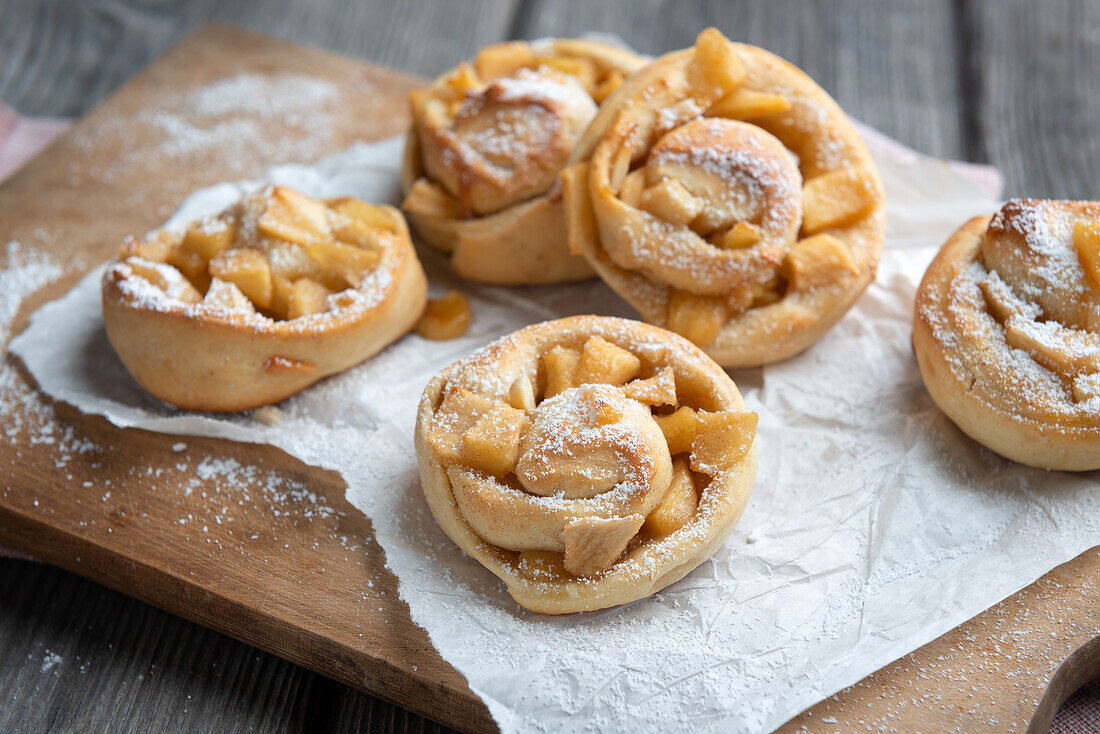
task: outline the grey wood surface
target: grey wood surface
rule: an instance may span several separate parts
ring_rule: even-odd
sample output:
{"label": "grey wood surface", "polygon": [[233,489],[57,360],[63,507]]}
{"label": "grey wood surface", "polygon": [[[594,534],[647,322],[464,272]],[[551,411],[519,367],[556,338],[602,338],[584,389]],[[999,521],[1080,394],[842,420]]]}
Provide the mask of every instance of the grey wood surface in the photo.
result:
{"label": "grey wood surface", "polygon": [[[656,54],[689,44],[698,30],[713,23],[733,38],[767,47],[803,67],[853,115],[925,153],[995,163],[1006,173],[1008,194],[1096,198],[1100,143],[1100,3],[1083,0],[904,0],[887,4],[845,0],[811,3],[792,0],[701,1],[659,0],[298,0],[0,0],[0,100],[26,114],[79,116],[200,23],[221,20],[315,44],[423,75],[433,75],[487,43],[504,39],[601,31],[619,34],[641,51]],[[383,702],[62,571],[30,562],[0,560],[0,731],[384,731],[435,732],[443,728]]]}

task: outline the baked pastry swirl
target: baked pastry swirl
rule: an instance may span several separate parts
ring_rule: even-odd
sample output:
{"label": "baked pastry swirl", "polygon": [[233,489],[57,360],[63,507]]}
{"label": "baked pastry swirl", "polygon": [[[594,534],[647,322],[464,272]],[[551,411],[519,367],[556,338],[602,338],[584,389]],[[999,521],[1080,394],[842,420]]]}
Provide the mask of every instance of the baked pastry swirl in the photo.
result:
{"label": "baked pastry swirl", "polygon": [[1041,468],[1083,471],[1100,469],[1100,202],[1012,200],[993,216],[971,219],[948,240],[929,267],[918,290],[915,310],[913,344],[925,385],[937,405],[969,436],[1006,458]]}
{"label": "baked pastry swirl", "polygon": [[873,278],[885,233],[884,193],[874,163],[861,139],[836,103],[802,71],[762,49],[728,41],[714,28],[701,32],[693,48],[667,54],[633,76],[607,102],[574,150],[573,164],[562,173],[570,244],[647,321],[686,335],[724,367],[753,366],[784,359],[808,347],[841,317]]}
{"label": "baked pastry swirl", "polygon": [[361,362],[412,328],[426,303],[426,279],[412,246],[405,221],[397,209],[348,198],[318,201],[283,187],[267,187],[248,195],[219,214],[194,223],[183,231],[161,228],[140,239],[128,238],[102,279],[103,316],[108,339],[134,379],[153,396],[181,408],[211,411],[237,411],[277,402],[326,377]]}
{"label": "baked pastry swirl", "polygon": [[643,598],[680,579],[722,545],[746,505],[756,477],[756,414],[747,412],[736,387],[725,372],[688,341],[659,328],[623,319],[582,316],[535,324],[507,336],[447,368],[427,385],[421,401],[416,428],[416,446],[423,488],[432,512],[448,537],[506,582],[509,593],[525,608],[544,613],[565,613],[604,608]]}
{"label": "baked pastry swirl", "polygon": [[512,285],[562,282],[593,277],[584,259],[568,252],[557,176],[603,99],[644,62],[638,55],[597,42],[569,39],[550,40],[500,43],[483,48],[472,62],[461,64],[410,96],[413,123],[407,139],[402,175],[407,196],[403,206],[421,236],[431,245],[450,254],[455,272],[469,280]]}

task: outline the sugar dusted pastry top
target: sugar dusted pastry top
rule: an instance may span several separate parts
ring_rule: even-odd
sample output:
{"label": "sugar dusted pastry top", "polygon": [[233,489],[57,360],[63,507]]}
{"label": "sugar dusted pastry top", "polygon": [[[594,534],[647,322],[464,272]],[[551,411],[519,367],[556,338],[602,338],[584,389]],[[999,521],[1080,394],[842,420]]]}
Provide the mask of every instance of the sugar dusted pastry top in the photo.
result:
{"label": "sugar dusted pastry top", "polygon": [[179,407],[204,410],[236,411],[276,402],[331,374],[359,363],[410,329],[425,307],[426,281],[399,210],[347,198],[319,201],[275,185],[254,191],[220,212],[179,230],[162,227],[140,239],[129,237],[105,272],[101,287],[107,337],[132,375],[150,394]]}
{"label": "sugar dusted pastry top", "polygon": [[476,281],[506,284],[552,283],[592,277],[591,268],[567,250],[557,177],[603,100],[644,62],[639,56],[598,42],[566,39],[549,39],[533,42],[513,41],[481,48],[476,57],[441,75],[425,88],[410,94],[412,121],[402,167],[403,185],[407,194],[403,206],[421,236],[434,247],[451,254],[452,265],[461,276]]}
{"label": "sugar dusted pastry top", "polygon": [[635,322],[599,317],[574,317],[535,325],[511,334],[448,368],[427,386],[418,416],[417,447],[424,490],[437,520],[452,539],[504,580],[516,601],[532,610],[557,613],[603,608],[643,597],[676,580],[715,551],[739,517],[755,479],[755,415],[747,412],[729,376],[697,349],[673,333]]}
{"label": "sugar dusted pastry top", "polygon": [[640,312],[644,319],[690,338],[723,366],[751,366],[777,361],[808,347],[839,319],[873,278],[885,232],[884,192],[872,159],[849,120],[828,95],[800,70],[760,48],[729,42],[714,28],[701,32],[693,48],[664,55],[634,75],[606,101],[577,146],[562,177],[571,249],[584,255],[600,277]]}
{"label": "sugar dusted pastry top", "polygon": [[1100,468],[1100,202],[1012,200],[991,218],[972,219],[951,238],[930,266],[918,292],[914,339],[925,380],[936,401],[963,429],[1003,455],[1033,465],[1067,469]]}
{"label": "sugar dusted pastry top", "polygon": [[426,178],[440,186],[451,197],[465,217],[486,215],[547,192],[604,98],[620,84],[638,57],[598,43],[552,39],[540,42],[510,42],[484,47],[473,61],[441,76],[423,91],[412,94],[413,129]]}

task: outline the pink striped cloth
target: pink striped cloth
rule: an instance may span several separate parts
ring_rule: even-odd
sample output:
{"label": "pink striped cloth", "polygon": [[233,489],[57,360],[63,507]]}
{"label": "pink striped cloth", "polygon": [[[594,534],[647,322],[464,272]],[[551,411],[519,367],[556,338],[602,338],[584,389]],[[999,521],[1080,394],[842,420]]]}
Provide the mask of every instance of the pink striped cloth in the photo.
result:
{"label": "pink striped cloth", "polygon": [[72,123],[68,119],[48,118],[30,118],[24,117],[0,103],[0,181],[2,181],[51,142]]}
{"label": "pink striped cloth", "polygon": [[[62,133],[72,123],[67,119],[23,117],[0,103],[0,183]],[[1081,734],[1100,732],[1100,680],[1082,688],[1061,707],[1054,720],[1050,734]],[[969,172],[974,178],[995,191],[999,191],[1000,184],[999,175],[994,168],[974,165]],[[0,557],[30,559],[25,555],[0,546]],[[861,125],[861,132],[881,140],[887,140],[883,135]],[[894,147],[899,145],[893,141],[889,141]]]}

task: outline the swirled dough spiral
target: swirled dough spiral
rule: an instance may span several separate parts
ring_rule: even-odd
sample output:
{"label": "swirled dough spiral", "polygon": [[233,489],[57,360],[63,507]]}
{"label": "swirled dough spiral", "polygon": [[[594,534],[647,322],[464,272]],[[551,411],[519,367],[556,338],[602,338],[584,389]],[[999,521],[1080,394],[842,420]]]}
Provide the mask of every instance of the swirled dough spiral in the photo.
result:
{"label": "swirled dough spiral", "polygon": [[914,347],[924,381],[935,402],[968,435],[1001,455],[1032,466],[1068,470],[1100,470],[1100,202],[1012,200],[993,216],[971,219],[950,238],[929,267],[918,290],[914,321]]}
{"label": "swirled dough spiral", "polygon": [[756,478],[755,415],[746,411],[736,388],[724,371],[686,340],[661,329],[632,321],[588,316],[541,323],[515,332],[446,369],[426,387],[417,417],[416,446],[425,496],[443,530],[464,550],[505,581],[512,596],[524,607],[540,612],[561,613],[597,609],[642,598],[679,579],[716,550],[740,516]]}
{"label": "swirled dough spiral", "polygon": [[633,76],[607,100],[574,150],[571,165],[562,172],[570,246],[585,257],[603,279],[649,321],[688,336],[724,367],[753,366],[784,359],[808,347],[841,317],[873,278],[884,236],[884,194],[874,164],[850,122],[829,96],[800,70],[761,49],[727,41],[715,28],[702,32],[693,48],[665,55]]}
{"label": "swirled dough spiral", "polygon": [[404,206],[424,240],[451,255],[454,270],[469,280],[505,284],[555,283],[593,276],[584,259],[568,252],[557,176],[597,111],[599,103],[643,62],[640,56],[596,42],[559,39],[534,42],[509,42],[485,47],[472,62],[461,64],[411,96],[413,124],[407,140],[402,179],[407,195]]}

